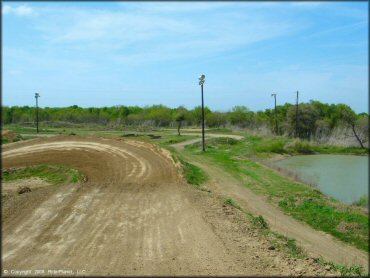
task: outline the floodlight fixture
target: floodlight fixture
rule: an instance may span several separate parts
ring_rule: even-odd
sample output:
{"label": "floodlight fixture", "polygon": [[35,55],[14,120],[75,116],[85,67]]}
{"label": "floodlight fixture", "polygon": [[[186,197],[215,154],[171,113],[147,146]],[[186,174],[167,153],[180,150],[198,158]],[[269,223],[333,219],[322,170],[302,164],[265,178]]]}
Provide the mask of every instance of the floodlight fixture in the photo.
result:
{"label": "floodlight fixture", "polygon": [[202,85],[204,84],[205,80],[205,76],[203,73],[199,78],[199,85],[203,86]]}

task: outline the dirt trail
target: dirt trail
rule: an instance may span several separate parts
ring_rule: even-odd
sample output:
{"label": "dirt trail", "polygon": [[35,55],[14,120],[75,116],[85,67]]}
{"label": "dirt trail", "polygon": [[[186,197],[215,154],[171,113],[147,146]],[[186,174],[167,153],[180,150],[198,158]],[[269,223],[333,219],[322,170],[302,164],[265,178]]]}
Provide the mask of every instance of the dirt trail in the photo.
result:
{"label": "dirt trail", "polygon": [[[61,270],[71,274],[96,275],[254,275],[288,273],[289,265],[279,268],[275,266],[266,272],[266,264],[270,259],[268,251],[260,251],[258,240],[251,246],[259,255],[257,264],[255,258],[236,252],[232,241],[228,247],[225,243],[232,232],[228,230],[222,234],[222,229],[226,229],[227,225],[220,225],[219,229],[213,228],[226,214],[221,210],[221,216],[212,216],[216,213],[201,201],[205,208],[201,210],[196,201],[199,192],[184,183],[168,153],[156,146],[131,140],[119,140],[82,137],[65,137],[44,138],[4,146],[2,155],[4,168],[25,166],[43,163],[54,164],[65,164],[80,171],[89,178],[86,184],[45,187],[21,196],[22,204],[10,208],[3,204],[2,231],[2,262],[4,271],[19,270],[43,270],[50,275],[49,270]],[[242,253],[252,242],[243,235],[245,242]],[[214,224],[210,225],[211,218]]]}
{"label": "dirt trail", "polygon": [[[196,143],[201,141],[203,139],[201,138],[196,138],[194,139],[193,139],[182,142],[175,144],[171,145],[174,147],[179,150],[182,150],[187,145]],[[243,138],[244,137],[239,135],[219,134],[206,134],[205,136],[206,140],[208,138],[214,138],[225,137],[232,138],[238,140],[239,140]],[[182,135],[194,135],[194,133],[182,133]]]}
{"label": "dirt trail", "polygon": [[[89,183],[79,186],[62,186],[28,213],[3,216],[3,269],[52,269],[83,270],[89,275],[108,274],[113,275],[124,274],[210,274],[214,273],[228,274],[234,263],[231,257],[226,254],[222,244],[191,205],[186,190],[178,176],[172,161],[154,146],[127,141],[123,142],[99,139],[63,139],[57,138],[20,144],[3,148],[3,167],[12,167],[30,165],[37,163],[62,163],[78,169],[88,176]],[[234,274],[246,272],[241,269],[235,269]]]}
{"label": "dirt trail", "polygon": [[[368,272],[368,254],[362,251],[341,242],[330,235],[316,230],[303,223],[299,222],[291,217],[285,214],[277,207],[269,203],[265,197],[256,194],[252,191],[244,186],[241,182],[230,175],[221,168],[206,162],[197,157],[189,156],[188,159],[194,164],[206,171],[208,175],[212,178],[214,190],[218,191],[222,194],[233,198],[244,208],[256,215],[262,215],[268,222],[272,229],[297,240],[312,256],[321,256],[329,261],[335,262],[341,264],[361,264]],[[179,150],[183,149],[186,144],[191,144],[193,140],[189,140],[180,144],[172,145]]]}

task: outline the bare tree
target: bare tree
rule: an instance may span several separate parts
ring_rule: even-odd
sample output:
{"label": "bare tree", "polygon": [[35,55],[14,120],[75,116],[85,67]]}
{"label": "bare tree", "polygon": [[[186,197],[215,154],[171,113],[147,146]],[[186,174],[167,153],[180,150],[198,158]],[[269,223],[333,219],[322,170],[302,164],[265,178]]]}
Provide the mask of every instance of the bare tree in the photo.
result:
{"label": "bare tree", "polygon": [[349,107],[345,105],[342,109],[341,117],[345,124],[349,126],[352,131],[353,135],[356,139],[362,148],[365,148],[364,143],[368,142],[367,141],[368,129],[368,121],[364,117],[360,117],[356,115],[354,111]]}

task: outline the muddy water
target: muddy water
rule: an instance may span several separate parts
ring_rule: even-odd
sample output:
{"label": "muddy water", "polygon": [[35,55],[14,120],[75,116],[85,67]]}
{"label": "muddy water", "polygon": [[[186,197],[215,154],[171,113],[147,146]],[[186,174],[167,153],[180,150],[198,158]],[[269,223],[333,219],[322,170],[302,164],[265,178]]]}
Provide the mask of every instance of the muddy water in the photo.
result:
{"label": "muddy water", "polygon": [[368,196],[368,156],[340,155],[298,155],[282,160],[276,162],[278,166],[284,167],[294,171],[302,178],[304,182],[311,184],[316,184],[323,193],[349,204],[359,199],[364,195]]}

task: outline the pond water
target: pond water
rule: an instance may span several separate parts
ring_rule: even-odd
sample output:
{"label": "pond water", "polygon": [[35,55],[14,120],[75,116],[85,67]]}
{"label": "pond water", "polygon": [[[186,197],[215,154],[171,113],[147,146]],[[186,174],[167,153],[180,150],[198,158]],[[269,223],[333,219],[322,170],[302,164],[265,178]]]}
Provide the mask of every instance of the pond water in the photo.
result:
{"label": "pond water", "polygon": [[368,196],[368,156],[342,155],[299,155],[297,156],[293,156],[283,160],[276,161],[276,164],[281,167],[284,167],[297,173],[304,182],[310,184],[316,184],[322,193],[330,196],[349,204],[359,199],[364,195]]}

